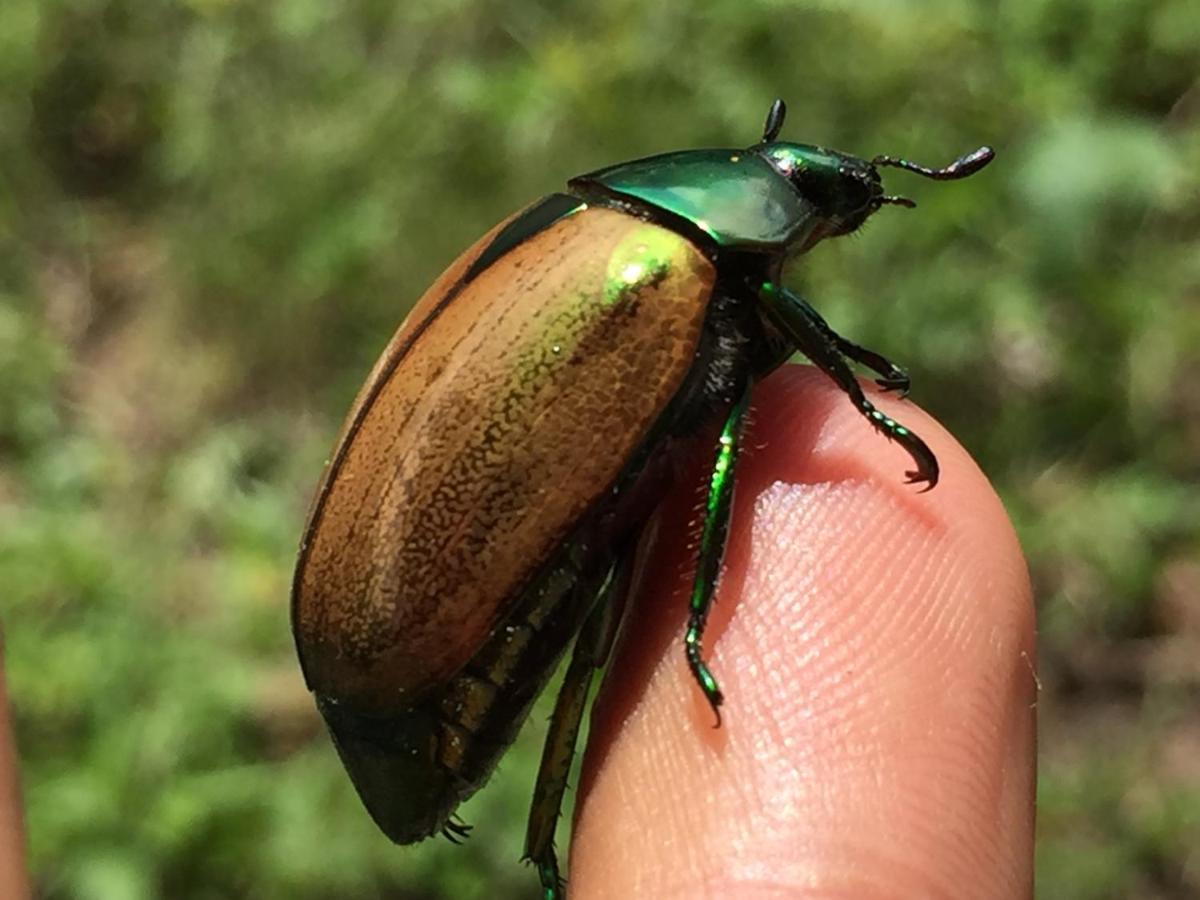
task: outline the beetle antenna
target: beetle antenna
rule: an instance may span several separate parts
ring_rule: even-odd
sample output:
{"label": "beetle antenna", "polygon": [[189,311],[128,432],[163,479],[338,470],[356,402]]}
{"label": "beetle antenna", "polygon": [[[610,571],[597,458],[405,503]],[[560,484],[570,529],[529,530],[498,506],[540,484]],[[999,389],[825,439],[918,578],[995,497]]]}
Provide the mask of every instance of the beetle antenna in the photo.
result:
{"label": "beetle antenna", "polygon": [[761,143],[773,142],[778,136],[782,128],[786,114],[786,104],[782,99],[776,98],[772,104],[766,119]]}
{"label": "beetle antenna", "polygon": [[934,180],[954,180],[967,177],[977,172],[987,165],[995,156],[994,150],[988,146],[983,146],[960,157],[946,167],[939,169],[928,168],[904,159],[881,155],[874,158],[872,164],[878,167],[889,166],[904,169]]}
{"label": "beetle antenna", "polygon": [[901,196],[892,196],[886,195],[878,198],[878,205],[895,205],[907,208],[916,208],[916,202],[909,198]]}

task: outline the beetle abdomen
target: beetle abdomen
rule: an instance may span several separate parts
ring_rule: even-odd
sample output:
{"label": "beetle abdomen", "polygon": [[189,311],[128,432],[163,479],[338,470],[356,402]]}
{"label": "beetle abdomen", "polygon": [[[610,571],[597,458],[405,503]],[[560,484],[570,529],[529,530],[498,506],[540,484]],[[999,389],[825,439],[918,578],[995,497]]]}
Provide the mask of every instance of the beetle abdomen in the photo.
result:
{"label": "beetle abdomen", "polygon": [[[599,523],[607,516],[590,516],[517,598],[513,608],[464,668],[417,703],[383,717],[365,716],[317,694],[317,700],[339,753],[361,799],[379,828],[396,843],[412,843],[442,830],[454,809],[484,784],[502,754],[515,737],[531,706],[595,599],[608,566],[604,553],[612,536]],[[611,513],[617,497],[602,499],[599,507]]]}
{"label": "beetle abdomen", "polygon": [[691,371],[715,277],[711,264],[690,242],[673,232],[609,209],[587,209],[562,219],[505,254],[443,303],[423,298],[418,308],[434,311],[416,329],[406,322],[384,355],[394,355],[402,334],[407,343],[399,360],[377,368],[361,393],[314,506],[298,571],[294,597],[297,639],[310,687],[320,695],[377,715],[410,706],[432,686],[445,683],[473,657],[540,566],[568,536],[596,499],[609,489]]}

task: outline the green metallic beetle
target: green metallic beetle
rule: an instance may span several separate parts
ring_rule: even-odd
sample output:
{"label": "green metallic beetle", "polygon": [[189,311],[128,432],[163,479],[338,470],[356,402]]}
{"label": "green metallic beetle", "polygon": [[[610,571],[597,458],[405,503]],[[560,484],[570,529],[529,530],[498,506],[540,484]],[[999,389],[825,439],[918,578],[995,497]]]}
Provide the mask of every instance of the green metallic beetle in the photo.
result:
{"label": "green metallic beetle", "polygon": [[881,155],[870,162],[820,147],[777,141],[786,107],[774,102],[760,142],[746,149],[682,150],[588,173],[498,225],[459,258],[422,297],[383,352],[349,414],[310,511],[293,585],[293,630],[304,675],[362,801],[384,834],[401,845],[441,832],[454,841],[468,830],[451,816],[458,805],[485,782],[572,638],[574,651],[553,715],[535,790],[525,846],[548,899],[564,893],[552,842],[593,672],[605,663],[624,603],[634,550],[687,442],[714,418],[723,420],[710,478],[684,647],[691,673],[716,713],[723,696],[703,657],[702,640],[726,541],[741,432],[755,382],[799,350],[837,383],[872,426],[904,447],[916,463],[907,480],[934,486],[938,461],[920,438],[870,404],[847,360],[873,369],[882,388],[906,392],[910,382],[901,367],[837,335],[806,301],[779,284],[784,261],[828,237],[849,234],[884,204],[914,206],[908,199],[883,194],[878,168],[890,165],[941,181],[969,176],[993,159],[985,146],[938,170]]}

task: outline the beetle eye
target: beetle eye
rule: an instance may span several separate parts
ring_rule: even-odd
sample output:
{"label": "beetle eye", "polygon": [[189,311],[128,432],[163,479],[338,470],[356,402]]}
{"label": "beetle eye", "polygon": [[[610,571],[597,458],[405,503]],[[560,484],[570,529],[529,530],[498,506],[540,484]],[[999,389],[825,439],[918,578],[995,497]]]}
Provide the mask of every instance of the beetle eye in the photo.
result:
{"label": "beetle eye", "polygon": [[801,161],[787,172],[787,178],[802,196],[823,211],[828,211],[832,205],[836,204],[839,191],[839,179],[830,171],[808,166]]}
{"label": "beetle eye", "polygon": [[768,156],[768,160],[780,174],[793,181],[802,176],[805,165],[802,159],[791,147],[781,146],[773,149]]}
{"label": "beetle eye", "polygon": [[871,185],[860,173],[844,168],[839,172],[842,176],[842,182],[840,187],[842,195],[848,208],[860,208],[869,204],[872,197]]}

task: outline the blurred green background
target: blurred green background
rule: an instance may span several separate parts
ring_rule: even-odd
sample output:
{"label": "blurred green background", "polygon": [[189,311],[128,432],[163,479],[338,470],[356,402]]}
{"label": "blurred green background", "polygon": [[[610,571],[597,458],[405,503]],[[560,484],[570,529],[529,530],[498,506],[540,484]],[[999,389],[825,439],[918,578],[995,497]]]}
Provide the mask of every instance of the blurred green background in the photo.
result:
{"label": "blurred green background", "polygon": [[910,366],[916,400],[948,424],[993,478],[1019,528],[1036,583],[1041,629],[1039,896],[1056,899],[1200,897],[1200,20],[1194,0],[1020,0],[1016,2],[539,2],[244,0],[5,0],[0,5],[0,597],[36,880],[42,898],[486,898],[530,895],[534,874],[516,864],[541,729],[529,728],[490,786],[464,813],[477,832],[463,849],[441,840],[398,852],[368,822],[299,682],[286,619],[290,573],[308,499],[349,400],[398,320],[439,270],[492,223],[580,171],[657,151],[752,143],[772,97],[790,101],[786,138],[940,164],[985,141],[999,153],[988,172],[947,190],[896,172],[888,183],[921,201],[918,211],[881,213],[859,238],[821,246],[792,276],[840,331]]}

